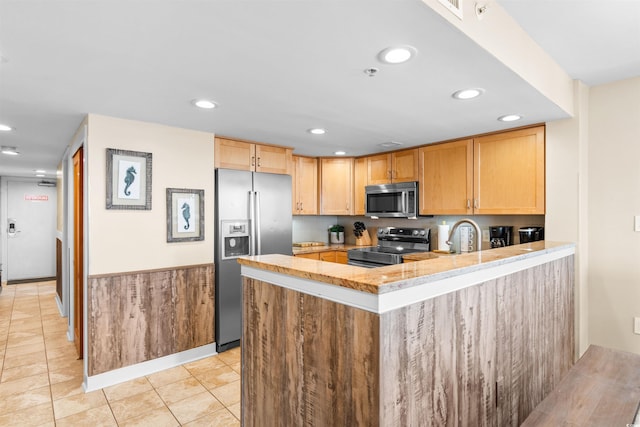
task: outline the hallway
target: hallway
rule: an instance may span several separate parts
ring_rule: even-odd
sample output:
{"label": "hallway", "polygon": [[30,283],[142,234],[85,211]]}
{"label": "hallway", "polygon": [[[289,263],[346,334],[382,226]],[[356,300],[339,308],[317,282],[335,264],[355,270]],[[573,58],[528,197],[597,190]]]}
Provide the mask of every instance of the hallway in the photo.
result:
{"label": "hallway", "polygon": [[55,300],[55,281],[3,286],[0,295],[0,426],[154,426],[240,426],[240,352],[237,348],[221,354],[89,393],[82,391],[82,360],[77,360],[74,345],[66,339],[67,319],[60,317]]}

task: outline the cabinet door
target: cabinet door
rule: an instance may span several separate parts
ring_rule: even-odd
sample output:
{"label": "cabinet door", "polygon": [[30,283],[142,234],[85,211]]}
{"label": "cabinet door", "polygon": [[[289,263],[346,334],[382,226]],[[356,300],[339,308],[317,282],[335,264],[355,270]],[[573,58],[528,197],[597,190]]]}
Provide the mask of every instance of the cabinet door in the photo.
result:
{"label": "cabinet door", "polygon": [[283,174],[291,174],[290,166],[291,162],[292,150],[287,148],[281,147],[263,145],[255,144],[255,155],[256,159],[255,164],[255,171],[260,172]]}
{"label": "cabinet door", "polygon": [[420,214],[427,215],[466,215],[472,213],[473,170],[473,141],[470,139],[453,142],[426,146],[419,149],[421,177],[419,190],[420,194]]}
{"label": "cabinet door", "polygon": [[380,154],[382,155],[371,156],[367,157],[368,166],[368,184],[372,185],[379,184],[386,184],[392,182],[391,173],[391,154]]}
{"label": "cabinet door", "polygon": [[221,138],[216,137],[214,151],[214,166],[217,168],[223,168],[241,170],[253,171],[255,167],[255,145],[250,143]]}
{"label": "cabinet door", "polygon": [[325,252],[321,252],[319,255],[320,261],[331,262],[336,262],[336,252],[334,251],[329,251]]}
{"label": "cabinet door", "polygon": [[359,158],[354,160],[354,187],[353,191],[354,197],[354,215],[365,215],[365,188],[368,183],[367,175],[368,173],[367,169],[368,165],[367,158]]}
{"label": "cabinet door", "polygon": [[309,253],[305,254],[299,254],[295,257],[312,259],[316,260],[320,260],[320,256],[319,253]]}
{"label": "cabinet door", "polygon": [[392,153],[391,159],[392,169],[391,167],[392,182],[404,182],[419,181],[419,149],[412,149]]}
{"label": "cabinet door", "polygon": [[545,214],[545,149],[544,126],[531,128],[491,135],[474,139],[474,214]]}
{"label": "cabinet door", "polygon": [[335,253],[336,257],[336,261],[335,262],[343,264],[347,264],[348,262],[348,257],[347,252],[343,251],[336,251]]}
{"label": "cabinet door", "polygon": [[295,168],[294,177],[295,187],[293,200],[294,206],[293,214],[300,215],[316,215],[318,212],[318,176],[317,159],[308,157],[293,156]]}
{"label": "cabinet door", "polygon": [[323,158],[320,163],[321,171],[321,205],[320,214],[325,215],[352,215],[353,200],[352,193],[353,187],[352,182],[353,158]]}

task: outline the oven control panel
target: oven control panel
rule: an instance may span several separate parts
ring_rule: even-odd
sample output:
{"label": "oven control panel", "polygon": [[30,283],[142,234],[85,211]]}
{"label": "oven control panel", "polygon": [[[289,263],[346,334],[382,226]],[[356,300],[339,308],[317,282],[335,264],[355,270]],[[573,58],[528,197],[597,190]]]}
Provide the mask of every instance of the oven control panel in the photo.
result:
{"label": "oven control panel", "polygon": [[377,230],[378,239],[383,240],[402,241],[424,243],[429,243],[430,239],[430,229],[428,228],[391,227],[382,227]]}

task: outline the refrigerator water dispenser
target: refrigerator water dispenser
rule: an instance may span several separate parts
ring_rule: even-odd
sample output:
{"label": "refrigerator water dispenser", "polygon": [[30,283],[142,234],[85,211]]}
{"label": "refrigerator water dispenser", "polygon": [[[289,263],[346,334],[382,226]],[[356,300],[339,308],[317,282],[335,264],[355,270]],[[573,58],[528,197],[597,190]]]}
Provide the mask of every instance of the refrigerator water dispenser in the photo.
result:
{"label": "refrigerator water dispenser", "polygon": [[250,241],[249,224],[247,220],[221,220],[222,240],[222,259],[230,259],[251,254],[250,253]]}

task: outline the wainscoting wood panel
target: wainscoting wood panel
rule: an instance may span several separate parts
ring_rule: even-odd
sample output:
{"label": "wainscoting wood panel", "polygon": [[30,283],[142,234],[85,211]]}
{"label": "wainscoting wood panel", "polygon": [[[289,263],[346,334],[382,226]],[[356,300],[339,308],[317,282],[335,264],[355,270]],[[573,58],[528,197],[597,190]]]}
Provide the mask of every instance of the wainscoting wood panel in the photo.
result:
{"label": "wainscoting wood panel", "polygon": [[90,376],[183,351],[214,342],[214,264],[169,269],[89,277],[88,290],[88,363]]}
{"label": "wainscoting wood panel", "polygon": [[243,426],[255,426],[267,424],[280,425],[378,425],[379,337],[379,319],[375,314],[252,279],[243,278],[243,354],[250,349],[251,357],[243,357]]}

